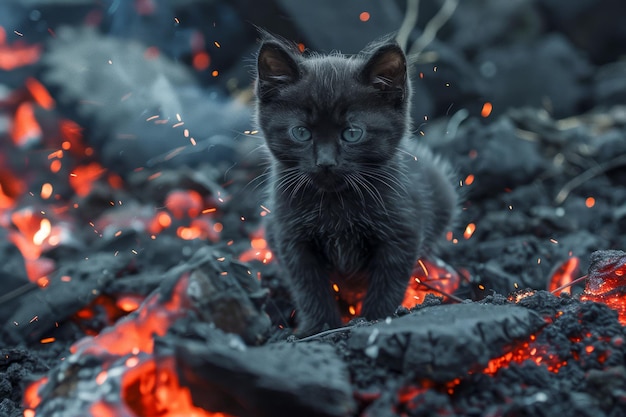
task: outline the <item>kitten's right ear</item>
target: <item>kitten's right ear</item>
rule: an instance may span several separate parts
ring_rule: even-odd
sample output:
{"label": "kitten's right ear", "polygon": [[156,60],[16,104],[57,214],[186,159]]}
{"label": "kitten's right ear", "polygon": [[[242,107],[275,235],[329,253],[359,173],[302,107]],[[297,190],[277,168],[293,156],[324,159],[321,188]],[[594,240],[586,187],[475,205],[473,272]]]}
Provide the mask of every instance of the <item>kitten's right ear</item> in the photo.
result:
{"label": "kitten's right ear", "polygon": [[295,82],[299,77],[299,68],[297,63],[291,52],[279,43],[271,40],[263,42],[258,54],[257,65],[258,84],[257,87],[261,96],[268,92],[279,84],[289,84]]}

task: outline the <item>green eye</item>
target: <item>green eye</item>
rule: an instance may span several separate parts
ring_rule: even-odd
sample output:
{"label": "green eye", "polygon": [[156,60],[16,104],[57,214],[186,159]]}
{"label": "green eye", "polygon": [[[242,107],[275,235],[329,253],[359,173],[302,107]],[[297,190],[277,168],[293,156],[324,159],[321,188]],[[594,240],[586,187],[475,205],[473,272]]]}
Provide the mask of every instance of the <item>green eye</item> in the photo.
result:
{"label": "green eye", "polygon": [[364,132],[363,129],[356,127],[350,127],[345,129],[342,133],[342,139],[346,141],[347,142],[356,142],[360,140],[363,136]]}
{"label": "green eye", "polygon": [[304,142],[310,140],[312,136],[311,131],[305,127],[301,126],[298,126],[291,129],[291,135],[293,139],[299,142]]}

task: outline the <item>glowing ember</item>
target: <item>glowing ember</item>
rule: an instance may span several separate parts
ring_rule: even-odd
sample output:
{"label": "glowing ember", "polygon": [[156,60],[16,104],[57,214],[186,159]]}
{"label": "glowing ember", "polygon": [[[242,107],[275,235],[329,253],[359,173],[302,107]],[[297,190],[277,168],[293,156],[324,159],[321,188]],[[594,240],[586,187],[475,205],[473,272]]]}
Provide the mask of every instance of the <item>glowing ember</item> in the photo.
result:
{"label": "glowing ember", "polygon": [[[228,417],[222,413],[212,413],[194,406],[191,399],[191,394],[188,388],[180,386],[174,366],[171,360],[159,360],[158,364],[154,359],[150,359],[128,370],[124,375],[122,379],[124,402],[134,411],[136,416],[163,416],[218,417]],[[112,417],[118,414],[111,414]]]}
{"label": "glowing ember", "polygon": [[20,147],[26,147],[31,145],[40,141],[42,134],[42,130],[37,120],[36,119],[33,105],[29,102],[24,102],[17,107],[11,129],[11,136],[15,144]]}
{"label": "glowing ember", "polygon": [[175,218],[180,219],[185,217],[194,218],[198,216],[201,212],[203,207],[203,198],[198,192],[190,190],[176,190],[169,193],[165,201],[165,205]]}
{"label": "glowing ember", "polygon": [[507,298],[510,301],[515,303],[519,303],[522,299],[529,297],[535,294],[536,292],[535,290],[529,289],[523,289],[511,293]]}
{"label": "glowing ember", "polygon": [[203,51],[198,51],[200,52],[195,53],[193,57],[192,64],[194,68],[198,71],[203,71],[209,68],[211,61],[210,56],[207,52]]}
{"label": "glowing ember", "polygon": [[[96,336],[104,325],[109,326],[113,325],[117,320],[131,312],[137,310],[145,297],[127,295],[123,296],[115,297],[104,295],[100,295],[85,307],[77,312],[74,316],[74,320],[77,321],[80,326],[85,333]],[[96,322],[98,327],[93,327]],[[71,280],[70,276],[65,279]]]}
{"label": "glowing ember", "polygon": [[222,229],[222,224],[213,222],[213,220],[205,216],[191,221],[190,225],[187,227],[182,226],[177,229],[177,235],[182,239],[188,240],[199,239],[207,239],[214,242],[219,241],[219,233]]}
{"label": "glowing ember", "polygon": [[98,354],[105,352],[109,354],[124,355],[138,351],[152,354],[154,341],[154,335],[164,335],[172,321],[185,314],[188,303],[185,293],[188,281],[186,277],[180,279],[170,300],[163,302],[158,294],[153,295],[147,299],[141,309],[137,311],[135,315],[128,316],[118,321],[114,327],[106,329],[94,338],[85,338],[73,345],[70,350],[74,353],[78,352]]}
{"label": "glowing ember", "polygon": [[591,264],[584,291],[580,298],[581,301],[591,301],[603,303],[610,307],[618,312],[620,323],[626,326],[626,253],[619,251],[604,251],[602,252],[595,252],[591,257]]}
{"label": "glowing ember", "polygon": [[267,243],[264,237],[264,229],[261,228],[252,234],[250,244],[251,247],[239,256],[239,260],[243,262],[249,262],[253,260],[259,261],[265,264],[269,262],[273,259],[273,255],[267,244]]}
{"label": "glowing ember", "polygon": [[24,415],[27,416],[26,412],[30,410],[33,413],[30,415],[34,416],[35,415],[33,411],[39,404],[41,400],[38,394],[39,389],[48,382],[48,377],[44,377],[30,385],[25,389],[24,398],[25,409]]}
{"label": "glowing ember", "polygon": [[465,231],[464,232],[464,238],[466,239],[470,239],[475,231],[476,229],[476,225],[473,223],[469,223],[466,227]]}
{"label": "glowing ember", "polygon": [[481,116],[485,118],[489,117],[493,109],[492,103],[489,102],[485,102],[481,110]]}
{"label": "glowing ember", "polygon": [[106,171],[101,165],[96,162],[89,163],[91,164],[76,167],[70,175],[69,180],[70,185],[72,186],[78,196],[87,196],[91,190],[93,183],[101,177]]}
{"label": "glowing ember", "polygon": [[6,71],[10,71],[20,67],[33,64],[38,61],[41,53],[41,46],[37,45],[25,45],[21,42],[16,42],[12,45],[7,45],[6,40],[6,30],[0,25],[0,69]]}
{"label": "glowing ember", "polygon": [[36,102],[44,109],[49,110],[55,107],[55,102],[48,91],[40,82],[30,76],[25,83],[28,90],[31,94]]}
{"label": "glowing ember", "polygon": [[562,293],[570,294],[571,292],[570,284],[574,281],[575,277],[579,270],[580,260],[576,257],[571,257],[562,264],[558,268],[553,274],[548,285],[548,290],[558,296]]}
{"label": "glowing ember", "polygon": [[[24,193],[26,187],[23,181],[12,173],[2,167],[0,167],[0,210],[13,208],[17,199]],[[0,217],[0,225],[7,226]],[[4,163],[0,155],[0,165]]]}
{"label": "glowing ember", "polygon": [[423,301],[427,294],[446,297],[445,294],[453,294],[458,288],[460,284],[460,275],[442,261],[437,259],[433,262],[424,259],[420,259],[414,268],[410,283],[405,294],[402,304],[404,307],[411,308]]}
{"label": "glowing ember", "polygon": [[85,153],[86,148],[82,141],[83,136],[82,127],[72,120],[64,119],[59,122],[60,133],[63,140],[62,146],[63,150],[70,151],[74,155],[82,157]]}
{"label": "glowing ember", "polygon": [[[172,359],[167,357],[157,359],[152,356],[155,336],[163,336],[174,321],[188,313],[192,303],[187,296],[189,277],[185,273],[178,281],[168,299],[163,299],[162,293],[155,293],[148,298],[136,312],[117,321],[114,327],[109,327],[96,336],[84,338],[72,346],[70,350],[76,356],[90,355],[103,361],[102,370],[95,378],[95,384],[100,385],[107,384],[109,380],[115,379],[121,382],[110,384],[110,390],[103,390],[102,396],[94,395],[93,402],[87,406],[91,415],[106,416],[148,417],[153,416],[174,417],[181,416],[204,417],[229,417],[222,413],[213,413],[194,406],[188,389],[180,386]],[[45,377],[26,388],[24,400],[25,410],[24,415],[35,417],[42,400],[39,393],[44,392],[49,380]],[[117,307],[134,308],[139,300],[135,298],[122,298],[117,301]],[[86,319],[93,317],[93,311],[86,309],[79,314]],[[117,401],[111,389],[119,390]]]}
{"label": "glowing ember", "polygon": [[555,354],[549,352],[547,347],[539,345],[536,341],[536,336],[530,335],[530,342],[524,342],[514,348],[510,351],[498,358],[491,359],[486,367],[482,372],[489,375],[494,375],[502,368],[506,368],[512,363],[521,363],[525,361],[530,360],[536,364],[542,366],[546,366],[550,372],[558,373],[560,368],[567,365],[567,361],[562,360]]}

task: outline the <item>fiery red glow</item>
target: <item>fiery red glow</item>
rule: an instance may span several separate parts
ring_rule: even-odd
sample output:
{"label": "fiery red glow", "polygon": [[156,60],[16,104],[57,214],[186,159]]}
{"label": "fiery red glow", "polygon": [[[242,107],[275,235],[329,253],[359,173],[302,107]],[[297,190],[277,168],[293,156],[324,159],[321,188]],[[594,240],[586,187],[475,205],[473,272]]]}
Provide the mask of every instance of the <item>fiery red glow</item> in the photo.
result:
{"label": "fiery red glow", "polygon": [[210,55],[205,51],[199,51],[194,54],[192,64],[194,68],[198,71],[203,71],[209,68],[211,62]]}
{"label": "fiery red glow", "polygon": [[152,354],[155,335],[164,336],[171,323],[179,317],[185,314],[188,304],[186,293],[188,278],[183,276],[179,281],[170,300],[162,301],[160,295],[154,295],[147,299],[141,309],[133,316],[128,316],[118,321],[114,327],[107,328],[94,338],[85,338],[73,345],[70,350],[73,354],[79,351],[97,354],[105,352],[121,356],[132,353],[142,352]]}
{"label": "fiery red glow", "polygon": [[7,37],[4,27],[0,26],[0,69],[6,71],[10,71],[20,67],[33,64],[39,60],[42,51],[42,47],[38,45],[27,45],[22,42],[16,42],[9,46],[6,41]]}
{"label": "fiery red glow", "polygon": [[48,91],[43,84],[34,78],[30,77],[25,80],[26,87],[30,93],[37,104],[43,108],[47,110],[54,108],[55,102]]}
{"label": "fiery red glow", "polygon": [[[9,171],[2,168],[0,168],[0,210],[13,208],[17,200],[24,192],[26,188],[24,182],[19,178]],[[0,225],[6,226],[2,219],[0,215]]]}
{"label": "fiery red glow", "polygon": [[[446,393],[449,395],[453,395],[456,387],[461,383],[461,378],[456,378],[445,383],[438,383],[428,380],[419,381],[419,384],[413,384],[403,387],[398,391],[397,396],[398,403],[401,409],[408,411],[414,410],[419,407],[419,396],[433,389]],[[406,413],[401,412],[400,415],[404,416]]]}
{"label": "fiery red glow", "polygon": [[[39,389],[48,382],[48,377],[44,377],[39,380],[31,384],[25,389],[24,396],[24,403],[27,410],[30,409],[30,412],[38,406],[41,400],[38,394]],[[34,416],[34,411],[32,415]],[[25,414],[26,417],[26,410]]]}
{"label": "fiery red glow", "polygon": [[70,184],[78,196],[87,196],[91,190],[93,183],[99,179],[106,171],[101,165],[96,162],[92,162],[86,165],[76,167],[72,172],[69,179]]}
{"label": "fiery red glow", "polygon": [[[180,386],[174,366],[171,358],[159,358],[158,363],[152,355],[155,335],[163,336],[173,322],[187,313],[191,305],[187,298],[188,274],[179,279],[168,300],[159,293],[151,295],[136,312],[117,321],[115,325],[106,329],[96,336],[84,338],[72,346],[70,350],[74,354],[98,356],[104,360],[103,370],[95,379],[100,386],[109,378],[118,377],[121,381],[120,401],[109,402],[103,399],[96,400],[90,407],[91,415],[118,417],[148,417],[152,416],[173,417],[181,416],[204,417],[228,417],[227,414],[207,411],[194,406],[188,389]],[[48,382],[47,378],[43,378],[28,387],[24,398],[25,416],[36,416],[36,408],[40,403],[39,390]],[[116,301],[98,302],[113,311],[121,305],[131,309],[139,301],[135,298],[122,298]],[[93,309],[88,308],[81,311],[79,315],[86,319],[93,317]],[[110,372],[109,367],[124,366],[123,372]]]}
{"label": "fiery red glow", "polygon": [[86,148],[83,142],[83,138],[82,127],[72,120],[64,119],[59,122],[59,128],[61,137],[63,140],[62,146],[63,150],[70,151],[73,155],[80,156],[85,155]]}
{"label": "fiery red glow", "polygon": [[191,190],[175,190],[168,194],[165,201],[165,205],[170,212],[175,218],[180,219],[187,217],[194,218],[198,216],[201,212],[204,204],[202,196],[198,192]]}
{"label": "fiery red glow", "polygon": [[438,296],[443,296],[446,298],[445,294],[453,294],[459,287],[461,280],[459,274],[443,262],[438,260],[434,262],[424,259],[420,259],[416,264],[408,287],[402,305],[407,308],[411,308],[423,301],[427,294],[432,294]]}
{"label": "fiery red glow", "polygon": [[501,356],[490,360],[486,367],[482,372],[489,375],[495,375],[500,369],[508,367],[512,363],[521,363],[527,360],[531,360],[538,365],[546,366],[550,372],[558,373],[560,368],[567,365],[567,361],[560,359],[556,354],[548,352],[548,348],[536,343],[536,335],[530,335],[530,341],[521,343],[508,352]]}
{"label": "fiery red glow", "polygon": [[558,296],[563,293],[571,294],[571,288],[569,285],[574,281],[576,274],[578,274],[580,262],[579,258],[575,257],[571,257],[560,265],[553,274],[548,285],[548,290]]}
{"label": "fiery red glow", "polygon": [[94,321],[100,325],[113,326],[117,320],[129,313],[138,309],[144,297],[127,295],[114,298],[110,296],[100,295],[85,307],[77,312],[73,317],[78,323],[85,333],[93,336],[97,335],[101,328],[93,328],[94,318],[97,316],[100,320]]}
{"label": "fiery red glow", "polygon": [[[174,366],[171,360],[159,360],[158,364],[153,358],[129,369],[122,378],[124,404],[128,405],[136,416],[179,416],[202,417],[228,417],[223,413],[214,413],[194,406],[192,402],[189,389],[180,386]],[[119,414],[111,414],[112,417]]]}
{"label": "fiery red glow", "polygon": [[580,298],[583,301],[591,301],[603,303],[618,312],[620,323],[626,326],[626,256],[617,256],[614,258],[605,260],[600,267],[590,270],[584,291]]}
{"label": "fiery red glow", "polygon": [[66,232],[62,225],[53,225],[50,219],[40,212],[35,212],[31,207],[12,212],[10,217],[12,226],[16,229],[9,232],[9,239],[20,251],[25,260],[26,271],[30,280],[41,286],[47,285],[47,280],[41,280],[54,269],[55,263],[50,259],[41,256],[43,253],[57,245],[65,239]]}
{"label": "fiery red glow", "polygon": [[271,262],[273,258],[273,254],[269,248],[264,236],[264,229],[260,229],[252,234],[250,238],[251,239],[250,244],[251,247],[239,256],[239,260],[243,262],[247,262],[255,260],[265,263]]}
{"label": "fiery red glow", "polygon": [[31,102],[23,102],[18,107],[15,113],[13,123],[11,129],[11,136],[15,144],[20,147],[25,147],[37,142],[41,139],[42,134],[42,130],[35,116],[34,107]]}

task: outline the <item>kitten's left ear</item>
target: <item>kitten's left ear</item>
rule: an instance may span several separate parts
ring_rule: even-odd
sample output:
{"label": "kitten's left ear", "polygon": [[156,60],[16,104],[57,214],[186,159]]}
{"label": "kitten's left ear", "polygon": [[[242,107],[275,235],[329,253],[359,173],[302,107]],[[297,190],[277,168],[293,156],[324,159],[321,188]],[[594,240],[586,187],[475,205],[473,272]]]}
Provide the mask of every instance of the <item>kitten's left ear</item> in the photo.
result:
{"label": "kitten's left ear", "polygon": [[369,59],[364,66],[361,75],[363,81],[382,91],[406,90],[407,68],[406,59],[403,51],[397,43],[388,43],[374,50]]}

